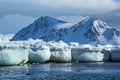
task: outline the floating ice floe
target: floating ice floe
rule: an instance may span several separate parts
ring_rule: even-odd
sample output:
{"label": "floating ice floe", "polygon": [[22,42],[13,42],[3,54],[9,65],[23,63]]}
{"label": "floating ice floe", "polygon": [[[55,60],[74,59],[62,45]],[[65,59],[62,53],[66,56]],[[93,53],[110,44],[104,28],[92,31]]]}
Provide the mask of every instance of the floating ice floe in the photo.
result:
{"label": "floating ice floe", "polygon": [[[118,45],[101,45],[102,49],[102,51],[101,51],[104,55],[104,61],[120,61],[120,46]],[[97,47],[100,48],[100,46]]]}
{"label": "floating ice floe", "polygon": [[101,53],[104,54],[103,61],[109,61],[110,59],[111,51],[113,48],[113,46],[108,44],[106,45],[98,45],[97,47],[101,49]]}
{"label": "floating ice floe", "polygon": [[47,44],[50,46],[51,50],[50,49],[51,53],[51,57],[50,59],[51,61],[62,62],[70,62],[71,60],[71,50],[69,46],[65,43],[61,41],[59,42],[52,42],[52,41]]}
{"label": "floating ice floe", "polygon": [[30,48],[29,53],[29,62],[36,63],[42,63],[50,60],[51,53],[50,52],[50,48],[46,46],[41,46],[38,48],[34,48],[36,47]]}
{"label": "floating ice floe", "polygon": [[114,46],[110,52],[110,60],[113,61],[120,61],[120,46]]}
{"label": "floating ice floe", "polygon": [[32,63],[42,63],[48,61],[63,62],[80,61],[87,62],[104,61],[120,61],[120,46],[118,45],[99,45],[81,44],[73,42],[72,42],[68,45],[69,44],[62,42],[64,41],[54,42],[56,41],[45,42],[41,40],[33,40],[31,39],[27,41],[16,41],[4,42],[0,42],[0,65],[17,65],[29,62]]}
{"label": "floating ice floe", "polygon": [[81,46],[72,48],[71,52],[72,56],[72,60],[75,61],[85,61],[90,62],[93,61],[91,62],[98,61],[102,61],[104,56],[105,55],[101,53],[100,50],[100,49],[94,47],[96,46],[86,45],[79,45]]}
{"label": "floating ice floe", "polygon": [[28,53],[29,55],[27,48],[23,47],[0,47],[0,65],[17,65],[25,63],[28,61]]}

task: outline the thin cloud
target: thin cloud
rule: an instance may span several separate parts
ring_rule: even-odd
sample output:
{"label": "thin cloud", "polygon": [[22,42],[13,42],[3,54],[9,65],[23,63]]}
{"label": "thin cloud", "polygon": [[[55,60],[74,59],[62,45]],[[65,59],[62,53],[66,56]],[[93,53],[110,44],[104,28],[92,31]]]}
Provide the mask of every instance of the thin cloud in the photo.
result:
{"label": "thin cloud", "polygon": [[64,14],[68,15],[73,14],[87,14],[85,15],[94,14],[100,14],[112,11],[118,8],[119,8],[119,3],[115,2],[117,1],[109,0],[0,0],[0,13],[1,11],[0,15],[13,14],[17,13],[25,15],[35,16],[44,15],[60,15]]}
{"label": "thin cloud", "polygon": [[32,16],[34,17],[47,16],[45,15],[57,17],[60,16],[77,16],[75,15],[88,16],[97,17],[108,23],[111,26],[116,27],[118,26],[119,28],[120,24],[119,22],[120,20],[120,9],[119,4],[120,6],[120,0],[0,0],[0,17],[2,17],[6,15],[10,15],[19,14],[27,16]]}

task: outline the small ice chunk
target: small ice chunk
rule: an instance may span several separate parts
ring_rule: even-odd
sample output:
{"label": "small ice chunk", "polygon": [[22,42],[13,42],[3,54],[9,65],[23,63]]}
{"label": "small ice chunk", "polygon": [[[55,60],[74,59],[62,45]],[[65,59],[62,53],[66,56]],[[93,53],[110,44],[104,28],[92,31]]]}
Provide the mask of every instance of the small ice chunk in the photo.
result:
{"label": "small ice chunk", "polygon": [[76,48],[80,47],[80,44],[76,42],[70,42],[70,47],[72,48]]}

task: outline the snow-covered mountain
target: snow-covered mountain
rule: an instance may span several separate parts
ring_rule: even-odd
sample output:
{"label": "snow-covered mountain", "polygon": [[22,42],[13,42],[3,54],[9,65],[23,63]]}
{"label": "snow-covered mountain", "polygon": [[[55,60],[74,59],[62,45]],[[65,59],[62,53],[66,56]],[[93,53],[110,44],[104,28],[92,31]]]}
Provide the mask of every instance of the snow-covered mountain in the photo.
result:
{"label": "snow-covered mountain", "polygon": [[16,14],[14,15],[6,15],[1,18],[0,19],[0,33],[3,34],[16,33],[17,32],[24,27],[27,26],[35,20],[35,18],[29,16],[19,15],[21,14]]}
{"label": "snow-covered mountain", "polygon": [[50,33],[52,29],[55,29],[56,27],[56,26],[66,23],[66,22],[52,18],[52,17],[47,16],[45,17],[41,17],[34,22],[34,23],[29,25],[29,26],[24,28],[16,34],[12,40],[25,40],[30,38],[37,39],[41,38],[46,35]]}
{"label": "snow-covered mountain", "polygon": [[11,38],[15,35],[13,34],[9,34],[3,35],[5,34],[0,34],[0,42],[7,42],[11,39],[13,39]]}
{"label": "snow-covered mountain", "polygon": [[37,39],[43,39],[45,41],[57,40],[56,41],[62,40],[66,42],[78,42],[82,44],[84,43],[84,44],[88,43],[95,44],[100,44],[98,43],[103,44],[109,43],[118,44],[120,41],[120,31],[118,31],[115,29],[107,25],[107,24],[100,20],[96,18],[88,17],[81,21],[76,24],[70,23],[60,20],[47,16],[43,17],[41,17],[38,19],[33,23],[19,31],[12,39],[13,40],[26,40],[30,38]]}

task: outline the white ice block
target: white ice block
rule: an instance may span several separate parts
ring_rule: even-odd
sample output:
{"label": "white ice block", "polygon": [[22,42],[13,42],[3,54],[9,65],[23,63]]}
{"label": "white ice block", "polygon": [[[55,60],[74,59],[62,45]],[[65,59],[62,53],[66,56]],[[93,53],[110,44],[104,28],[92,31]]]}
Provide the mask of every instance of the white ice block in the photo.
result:
{"label": "white ice block", "polygon": [[29,54],[27,49],[23,47],[0,47],[0,65],[16,65],[26,63],[28,60],[28,56]]}
{"label": "white ice block", "polygon": [[104,54],[103,54],[98,50],[90,50],[86,48],[86,49],[77,48],[73,48],[71,52],[72,56],[72,60],[75,61],[84,61],[91,62],[98,61],[102,61],[104,56]]}
{"label": "white ice block", "polygon": [[71,49],[66,47],[67,48],[55,48],[51,49],[51,56],[50,60],[52,61],[59,62],[71,62]]}
{"label": "white ice block", "polygon": [[120,51],[111,51],[110,59],[111,61],[115,61],[120,62]]}
{"label": "white ice block", "polygon": [[29,50],[29,62],[34,63],[42,63],[48,61],[49,61],[51,55],[50,50],[48,47],[46,49],[45,46],[40,47],[42,48],[33,48]]}

